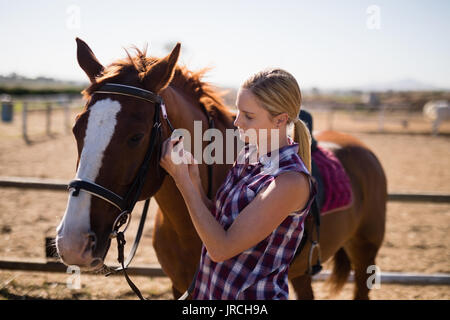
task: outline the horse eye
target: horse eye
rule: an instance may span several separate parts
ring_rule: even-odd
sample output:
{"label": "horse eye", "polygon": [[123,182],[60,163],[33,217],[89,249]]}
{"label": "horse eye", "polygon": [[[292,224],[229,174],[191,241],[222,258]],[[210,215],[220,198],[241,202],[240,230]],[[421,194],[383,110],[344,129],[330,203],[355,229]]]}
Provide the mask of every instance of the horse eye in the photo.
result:
{"label": "horse eye", "polygon": [[130,142],[135,143],[139,142],[144,136],[144,134],[143,133],[139,133],[134,135],[129,139]]}

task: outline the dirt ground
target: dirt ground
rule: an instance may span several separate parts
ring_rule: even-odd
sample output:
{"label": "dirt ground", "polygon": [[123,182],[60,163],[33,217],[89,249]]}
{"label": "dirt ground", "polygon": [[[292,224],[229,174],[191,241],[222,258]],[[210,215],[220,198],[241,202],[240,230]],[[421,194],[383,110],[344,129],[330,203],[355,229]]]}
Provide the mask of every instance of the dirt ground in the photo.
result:
{"label": "dirt ground", "polygon": [[[397,115],[385,118],[384,131],[379,132],[380,118],[375,114],[334,112],[312,111],[314,118],[314,130],[332,129],[351,133],[366,143],[379,158],[386,172],[389,192],[432,193],[450,193],[450,123],[445,123],[441,128],[441,135],[430,136],[431,124],[423,119],[421,114]],[[385,240],[377,258],[377,264],[382,271],[433,273],[450,273],[450,204],[388,202]],[[55,111],[52,120],[52,138],[45,135],[45,115],[33,114],[29,117],[29,136],[32,143],[26,145],[21,136],[21,116],[16,114],[13,123],[7,124],[0,122],[0,176],[13,176],[50,178],[68,181],[75,175],[76,150],[74,137],[65,131],[63,124],[63,114]],[[63,192],[22,190],[10,188],[0,188],[0,259],[45,259],[44,237],[55,236],[55,229],[63,215],[67,200],[67,194]],[[71,275],[39,272],[20,272],[0,270],[0,299],[136,299],[123,278],[81,274],[81,289],[68,289],[66,283]],[[432,286],[382,284],[380,289],[372,290],[371,299],[450,299],[450,286]],[[169,278],[132,277],[147,297],[154,299],[171,299],[171,294]],[[133,264],[137,265],[158,263],[151,244],[155,205],[152,201],[151,212],[141,244]],[[330,296],[325,283],[317,281],[312,284],[317,299],[352,299],[353,284],[349,282],[338,296]],[[129,234],[136,230],[142,204],[137,204]],[[108,256],[108,263],[115,264],[116,251],[112,246]],[[404,126],[406,118],[409,124]]]}

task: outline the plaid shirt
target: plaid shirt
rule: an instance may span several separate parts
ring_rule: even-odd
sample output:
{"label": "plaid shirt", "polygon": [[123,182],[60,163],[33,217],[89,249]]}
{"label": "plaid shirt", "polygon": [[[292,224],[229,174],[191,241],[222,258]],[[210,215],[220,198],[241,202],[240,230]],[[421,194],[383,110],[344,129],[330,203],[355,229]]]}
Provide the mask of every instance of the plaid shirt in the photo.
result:
{"label": "plaid shirt", "polygon": [[[303,225],[317,191],[316,181],[310,178],[310,197],[303,210],[291,213],[270,235],[254,246],[223,262],[216,262],[212,261],[204,245],[202,247],[200,264],[192,294],[193,299],[251,300],[262,299],[288,299],[288,268],[300,243],[303,233]],[[260,190],[267,186],[279,175],[284,172],[291,171],[303,172],[311,176],[298,154],[298,145],[289,137],[289,145],[283,147],[274,152],[274,157],[269,153],[259,158],[257,162],[249,162],[256,157],[255,146],[246,145],[241,151],[222,185],[218,190],[215,197],[215,207],[212,212],[218,222],[227,230],[241,211],[253,200]]]}

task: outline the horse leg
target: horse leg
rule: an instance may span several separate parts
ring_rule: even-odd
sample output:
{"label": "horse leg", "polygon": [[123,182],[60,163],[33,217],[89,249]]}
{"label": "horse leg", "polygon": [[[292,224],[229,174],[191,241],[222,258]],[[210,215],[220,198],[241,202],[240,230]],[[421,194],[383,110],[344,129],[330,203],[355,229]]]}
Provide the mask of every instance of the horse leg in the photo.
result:
{"label": "horse leg", "polygon": [[[354,295],[354,299],[369,299],[369,292],[372,287],[372,283],[368,283],[368,279],[372,277],[373,270],[367,269],[371,266],[376,267],[375,260],[384,238],[386,218],[386,200],[387,194],[385,181],[378,183],[380,187],[376,190],[371,190],[370,196],[366,196],[367,202],[367,208],[363,208],[364,215],[359,226],[354,234],[344,245],[344,249],[350,261],[354,271],[355,282]],[[375,182],[375,179],[370,180]]]}
{"label": "horse leg", "polygon": [[[332,258],[334,263],[332,275],[328,281],[328,284],[333,294],[338,293],[342,286],[346,283],[351,267],[349,259],[342,247],[351,236],[352,230],[356,228],[357,221],[354,217],[358,215],[355,211],[355,206],[347,209],[330,214],[321,217],[321,226],[320,249],[322,264]],[[313,290],[311,286],[311,277],[306,275],[308,268],[309,253],[311,248],[311,237],[308,235],[308,240],[302,250],[293,260],[289,269],[289,279],[293,285],[299,299],[314,299]],[[305,223],[305,230],[312,230],[314,227],[312,220],[308,219]],[[312,263],[314,264],[317,260],[317,249],[312,254]],[[312,231],[307,234],[311,235]]]}
{"label": "horse leg", "polygon": [[372,284],[368,283],[368,278],[372,275],[372,271],[370,271],[369,266],[375,266],[375,259],[380,246],[370,242],[360,237],[356,237],[350,240],[345,246],[345,250],[352,264],[354,271],[355,286],[354,289],[354,300],[369,300],[369,292]]}
{"label": "horse leg", "polygon": [[355,192],[355,198],[360,200],[355,221],[355,228],[349,232],[349,239],[345,241],[341,252],[342,258],[346,255],[355,273],[355,280],[354,299],[369,299],[369,293],[370,289],[367,282],[370,275],[368,273],[368,267],[375,264],[375,259],[379,249],[382,244],[385,232],[387,192],[387,181],[382,167],[376,156],[368,150],[352,147],[344,149],[338,151],[336,155],[350,174],[349,175]]}
{"label": "horse leg", "polygon": [[298,300],[313,300],[314,296],[311,283],[311,276],[307,274],[304,274],[304,275],[291,279],[291,283],[293,287],[296,294]]}
{"label": "horse leg", "polygon": [[159,262],[166,275],[172,280],[172,290],[175,300],[181,296],[191,283],[197,267],[199,259],[199,254],[191,252],[186,244],[190,244],[199,246],[198,240],[190,238],[180,238],[175,231],[170,222],[163,214],[160,208],[158,207],[155,219],[155,224],[153,236],[153,245]]}

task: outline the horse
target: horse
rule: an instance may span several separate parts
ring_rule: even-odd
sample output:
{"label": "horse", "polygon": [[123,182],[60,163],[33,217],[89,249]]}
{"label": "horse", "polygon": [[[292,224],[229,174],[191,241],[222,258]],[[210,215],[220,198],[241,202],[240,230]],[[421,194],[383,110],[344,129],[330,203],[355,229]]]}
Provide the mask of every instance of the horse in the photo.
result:
{"label": "horse", "polygon": [[[224,105],[220,91],[202,80],[207,68],[194,72],[177,64],[181,44],[176,45],[170,54],[163,58],[147,57],[147,53],[136,48],[136,53],[133,57],[127,50],[127,58],[117,60],[105,68],[85,42],[77,38],[77,61],[92,83],[83,92],[87,100],[85,108],[77,117],[73,129],[78,151],[76,177],[88,181],[118,195],[125,195],[130,188],[148,149],[152,127],[155,123],[156,105],[151,99],[142,99],[124,94],[114,94],[100,89],[110,82],[126,88],[134,88],[159,95],[165,103],[165,119],[169,119],[173,127],[186,129],[194,136],[194,121],[201,121],[204,130],[209,128],[208,118],[213,118],[214,128],[222,132],[225,140],[232,139],[235,144],[238,135],[225,135],[226,129],[234,129],[235,112]],[[334,256],[334,268],[330,280],[336,292],[344,285],[352,267],[355,272],[356,284],[354,298],[359,299],[368,299],[369,289],[366,284],[368,266],[373,265],[384,236],[387,193],[386,178],[380,163],[374,154],[359,140],[343,133],[328,131],[316,136],[317,142],[327,142],[327,147],[334,146],[333,151],[348,172],[354,194],[354,203],[350,208],[322,217],[320,245],[324,262]],[[148,162],[149,168],[144,180],[141,193],[137,200],[144,200],[153,196],[158,205],[153,231],[153,246],[162,269],[171,281],[174,298],[178,298],[189,287],[199,263],[201,248],[201,241],[192,223],[184,201],[173,180],[159,165],[159,153],[155,152]],[[111,231],[121,213],[116,204],[81,190],[76,194],[74,190],[70,193],[65,213],[57,229],[56,246],[62,262],[68,265],[77,265],[83,270],[100,270],[111,243]],[[310,242],[294,259],[290,266],[288,276],[299,299],[312,299],[311,275],[306,272]],[[213,163],[212,177],[207,164],[200,161],[199,168],[203,188],[212,190],[213,195],[223,182],[232,165],[226,161]],[[162,134],[156,142],[156,150],[170,136],[171,128],[168,122],[163,121],[158,124]],[[224,159],[230,151],[236,160],[236,150],[225,149]],[[202,148],[208,146],[208,141],[203,141]]]}
{"label": "horse", "polygon": [[432,134],[436,136],[439,131],[439,127],[442,122],[450,120],[450,105],[448,101],[444,100],[431,100],[424,105],[423,110],[423,114],[425,118],[432,121]]}

